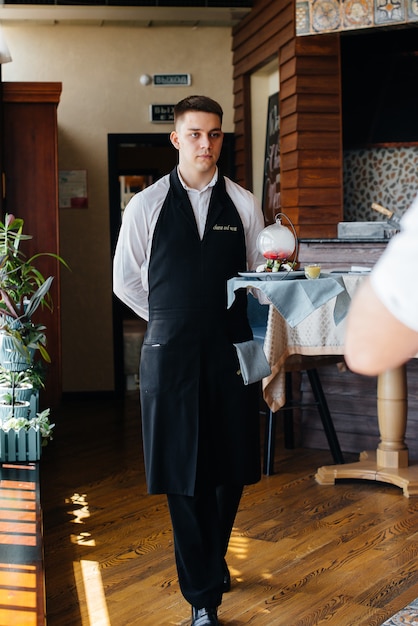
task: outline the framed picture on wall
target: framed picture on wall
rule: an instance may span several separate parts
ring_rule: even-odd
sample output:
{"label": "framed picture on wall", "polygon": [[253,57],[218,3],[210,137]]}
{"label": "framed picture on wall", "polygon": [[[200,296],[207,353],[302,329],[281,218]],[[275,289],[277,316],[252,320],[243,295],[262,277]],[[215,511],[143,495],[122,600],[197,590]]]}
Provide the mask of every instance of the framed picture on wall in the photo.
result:
{"label": "framed picture on wall", "polygon": [[87,170],[59,170],[59,208],[69,208],[73,209],[88,208],[87,177]]}
{"label": "framed picture on wall", "polygon": [[263,190],[262,206],[266,221],[269,224],[274,223],[276,214],[280,212],[280,151],[279,146],[280,128],[279,107],[278,92],[269,97],[267,119],[265,147],[264,169]]}

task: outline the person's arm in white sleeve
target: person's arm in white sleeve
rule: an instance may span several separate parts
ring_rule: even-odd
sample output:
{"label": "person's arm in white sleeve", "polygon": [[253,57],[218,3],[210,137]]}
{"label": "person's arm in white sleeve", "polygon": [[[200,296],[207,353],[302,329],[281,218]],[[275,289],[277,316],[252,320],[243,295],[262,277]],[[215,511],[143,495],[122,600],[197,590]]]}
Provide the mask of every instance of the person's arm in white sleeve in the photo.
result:
{"label": "person's arm in white sleeve", "polygon": [[396,367],[404,363],[418,353],[418,332],[399,321],[386,307],[377,295],[369,279],[366,279],[364,283],[360,286],[351,306],[347,322],[347,327],[345,347],[345,357],[348,367],[355,372],[366,375],[377,375],[385,371]]}
{"label": "person's arm in white sleeve", "polygon": [[137,194],[130,201],[124,211],[121,227],[114,256],[113,271],[113,291],[117,297],[143,319],[148,320],[148,294],[144,287],[141,276],[142,268],[146,261],[149,227],[147,223],[142,201],[141,194]]}
{"label": "person's arm in white sleeve", "polygon": [[416,284],[418,269],[418,198],[402,219],[402,231],[392,239],[367,280],[361,285],[354,297],[348,314],[345,347],[345,357],[349,368],[361,374],[376,375],[404,363],[418,353],[418,291]]}

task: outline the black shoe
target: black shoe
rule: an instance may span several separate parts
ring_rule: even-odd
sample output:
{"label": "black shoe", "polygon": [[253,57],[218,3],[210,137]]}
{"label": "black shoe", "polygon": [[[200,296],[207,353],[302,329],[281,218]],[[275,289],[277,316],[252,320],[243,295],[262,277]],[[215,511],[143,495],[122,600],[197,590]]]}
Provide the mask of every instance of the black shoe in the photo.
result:
{"label": "black shoe", "polygon": [[217,608],[199,608],[192,607],[192,619],[191,626],[219,626],[219,622],[217,616]]}
{"label": "black shoe", "polygon": [[225,593],[229,592],[231,588],[231,579],[229,570],[226,562],[224,559],[223,566],[224,575],[223,577],[222,592]]}

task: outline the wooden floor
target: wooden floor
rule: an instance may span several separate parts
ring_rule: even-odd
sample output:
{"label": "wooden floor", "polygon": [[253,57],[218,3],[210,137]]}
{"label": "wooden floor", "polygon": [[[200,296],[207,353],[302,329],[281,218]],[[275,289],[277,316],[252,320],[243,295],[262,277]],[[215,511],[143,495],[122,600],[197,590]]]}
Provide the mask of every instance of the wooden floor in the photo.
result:
{"label": "wooden floor", "polygon": [[[233,532],[228,557],[233,587],[225,597],[219,612],[222,625],[289,626],[377,626],[418,596],[418,498],[406,499],[395,486],[359,481],[340,482],[334,486],[320,486],[313,480],[317,467],[332,462],[330,452],[299,449],[286,452],[279,439],[277,446],[276,474],[246,489]],[[190,622],[189,608],[179,590],[173,556],[173,538],[164,496],[147,496],[144,478],[137,394],[132,391],[123,404],[110,400],[67,401],[54,415],[56,434],[41,460],[41,496],[43,507],[48,626],[188,626]]]}

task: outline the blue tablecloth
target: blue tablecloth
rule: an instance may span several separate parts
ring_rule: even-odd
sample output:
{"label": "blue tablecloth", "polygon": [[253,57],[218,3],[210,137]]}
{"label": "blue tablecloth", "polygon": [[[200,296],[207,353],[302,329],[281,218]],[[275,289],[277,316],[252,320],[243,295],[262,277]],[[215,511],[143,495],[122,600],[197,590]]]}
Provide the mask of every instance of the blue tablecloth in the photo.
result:
{"label": "blue tablecloth", "polygon": [[268,299],[284,318],[291,327],[295,327],[315,310],[336,296],[334,312],[334,320],[337,325],[345,318],[350,302],[350,297],[346,289],[341,275],[323,274],[320,278],[313,280],[289,277],[288,278],[267,280],[255,278],[235,277],[228,281],[227,286],[228,309],[232,304],[235,298],[235,291],[242,288],[254,288],[263,292]]}

